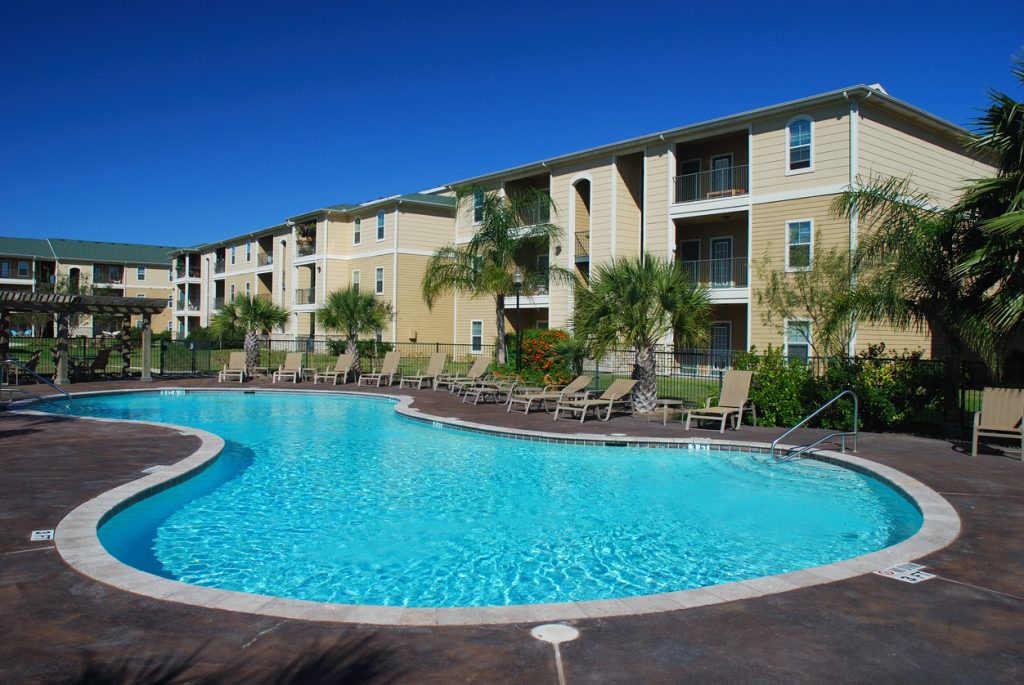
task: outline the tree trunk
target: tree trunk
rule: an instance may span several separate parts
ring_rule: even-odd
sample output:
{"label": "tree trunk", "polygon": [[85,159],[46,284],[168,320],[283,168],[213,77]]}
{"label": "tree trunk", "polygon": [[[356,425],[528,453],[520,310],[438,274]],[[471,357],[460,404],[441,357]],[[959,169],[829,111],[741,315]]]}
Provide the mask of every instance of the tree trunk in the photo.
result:
{"label": "tree trunk", "polygon": [[246,373],[250,378],[253,376],[255,368],[259,366],[259,357],[260,359],[258,332],[255,330],[248,330],[245,336],[244,343],[244,348],[246,360]]}
{"label": "tree trunk", "polygon": [[959,390],[962,382],[961,375],[961,350],[958,344],[952,340],[951,336],[947,336],[949,343],[949,349],[944,360],[944,388],[943,397],[944,419],[948,422],[960,422],[961,416],[959,397]]}
{"label": "tree trunk", "polygon": [[646,413],[654,410],[657,397],[657,382],[653,347],[649,345],[637,346],[633,374],[633,378],[638,381],[633,391],[634,408],[637,412]]}
{"label": "tree trunk", "polygon": [[353,377],[358,378],[361,374],[361,362],[359,354],[357,342],[358,336],[349,334],[346,339],[346,352],[353,355],[353,361],[351,366]]}
{"label": "tree trunk", "polygon": [[505,295],[498,295],[495,297],[496,303],[496,344],[497,348],[496,353],[496,360],[499,365],[506,363],[506,357],[505,340],[506,336],[505,329]]}

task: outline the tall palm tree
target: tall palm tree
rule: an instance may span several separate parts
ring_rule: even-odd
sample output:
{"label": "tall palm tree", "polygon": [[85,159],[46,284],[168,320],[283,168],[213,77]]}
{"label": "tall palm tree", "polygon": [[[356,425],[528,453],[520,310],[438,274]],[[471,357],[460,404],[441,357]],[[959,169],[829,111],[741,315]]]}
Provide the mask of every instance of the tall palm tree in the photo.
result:
{"label": "tall palm tree", "polygon": [[470,241],[463,246],[450,245],[437,249],[429,260],[421,284],[423,300],[431,308],[440,296],[457,292],[467,293],[473,296],[490,296],[494,299],[497,354],[497,363],[505,363],[505,296],[514,291],[513,274],[518,266],[524,277],[523,292],[529,296],[552,280],[573,284],[576,275],[571,271],[554,265],[546,269],[532,268],[522,263],[527,255],[548,251],[549,242],[562,236],[562,229],[549,221],[551,199],[547,193],[533,189],[503,195],[471,186],[457,190],[457,210],[462,211],[468,207],[479,214],[479,226]]}
{"label": "tall palm tree", "polygon": [[657,394],[654,348],[662,338],[671,333],[676,349],[704,345],[710,341],[710,301],[707,289],[692,282],[687,271],[679,263],[650,255],[622,259],[599,266],[594,271],[589,286],[576,288],[575,296],[574,333],[590,342],[591,349],[598,359],[611,347],[622,345],[634,348],[636,355],[632,377],[638,381],[633,397],[638,412],[653,410]]}
{"label": "tall palm tree", "polygon": [[246,372],[251,375],[259,363],[259,335],[268,334],[275,329],[283,329],[289,318],[289,312],[284,308],[262,297],[255,297],[239,294],[231,301],[226,303],[218,314],[211,319],[209,327],[215,335],[224,336],[244,335],[244,348],[246,359]]}
{"label": "tall palm tree", "polygon": [[325,301],[316,311],[317,322],[326,329],[342,332],[346,337],[346,351],[354,355],[352,369],[357,377],[361,372],[361,364],[357,343],[360,334],[371,334],[385,326],[391,315],[391,307],[377,298],[374,294],[362,292],[352,286],[329,293]]}

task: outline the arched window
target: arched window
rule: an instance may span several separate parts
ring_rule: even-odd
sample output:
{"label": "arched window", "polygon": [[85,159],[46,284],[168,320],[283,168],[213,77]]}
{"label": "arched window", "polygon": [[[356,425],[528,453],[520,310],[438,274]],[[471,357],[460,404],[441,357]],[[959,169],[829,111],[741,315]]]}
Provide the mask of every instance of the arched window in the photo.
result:
{"label": "arched window", "polygon": [[787,173],[800,173],[813,170],[813,120],[807,116],[801,116],[793,119],[787,124],[787,165],[786,169]]}

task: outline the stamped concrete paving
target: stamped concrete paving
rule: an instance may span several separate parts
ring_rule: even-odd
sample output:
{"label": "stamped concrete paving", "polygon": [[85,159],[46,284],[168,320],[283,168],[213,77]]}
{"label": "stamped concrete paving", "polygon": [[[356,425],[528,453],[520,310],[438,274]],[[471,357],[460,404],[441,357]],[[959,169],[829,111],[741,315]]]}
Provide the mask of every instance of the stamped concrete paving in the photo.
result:
{"label": "stamped concrete paving", "polygon": [[[993,453],[974,460],[947,442],[910,437],[865,435],[858,455],[901,469],[943,494],[960,513],[964,529],[957,542],[921,561],[940,577],[914,586],[873,575],[777,595],[655,615],[574,621],[582,637],[560,646],[569,683],[786,682],[1019,682],[1024,680],[1024,463]],[[312,623],[205,609],[139,597],[83,577],[62,563],[49,542],[28,542],[30,530],[54,527],[67,512],[93,495],[140,476],[141,469],[186,457],[198,442],[171,430],[52,417],[29,417],[0,413],[0,450],[5,476],[0,482],[0,556],[0,682],[54,682],[75,673],[86,654],[101,662],[189,656],[200,650],[192,667],[197,673],[227,665],[260,669],[327,648],[362,657],[365,670],[353,670],[353,681],[437,683],[556,683],[552,647],[529,637],[530,624],[477,627],[398,628]],[[554,422],[545,414],[509,415],[500,407],[461,405],[442,393],[404,391],[417,397],[414,406],[427,413],[537,430],[679,436],[681,428],[624,416],[605,423]],[[767,442],[780,431],[746,427],[726,438]],[[74,385],[73,390],[154,387],[130,382]],[[180,387],[217,385],[206,380],[174,381]],[[717,438],[715,431],[692,431],[703,437]]]}

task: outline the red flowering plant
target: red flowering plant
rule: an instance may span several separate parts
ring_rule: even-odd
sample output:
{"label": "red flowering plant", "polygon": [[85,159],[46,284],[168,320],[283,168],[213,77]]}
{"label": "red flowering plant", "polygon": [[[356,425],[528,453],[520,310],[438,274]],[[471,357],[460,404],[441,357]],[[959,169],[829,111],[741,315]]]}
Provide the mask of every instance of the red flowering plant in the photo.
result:
{"label": "red flowering plant", "polygon": [[[554,350],[558,344],[565,341],[569,336],[564,330],[553,330],[526,329],[522,335],[522,359],[519,376],[522,381],[536,385],[561,385],[569,382],[573,377],[570,369]],[[517,340],[510,337],[509,348],[510,369],[516,369]]]}

